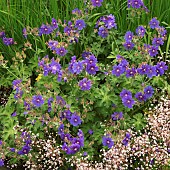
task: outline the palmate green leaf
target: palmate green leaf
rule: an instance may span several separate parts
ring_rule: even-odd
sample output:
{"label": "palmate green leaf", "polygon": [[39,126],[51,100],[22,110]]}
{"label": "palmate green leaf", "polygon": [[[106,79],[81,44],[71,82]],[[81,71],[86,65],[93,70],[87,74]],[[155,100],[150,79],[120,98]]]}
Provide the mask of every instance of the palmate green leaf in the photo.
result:
{"label": "palmate green leaf", "polygon": [[142,113],[137,113],[139,114],[135,114],[133,117],[133,118],[131,122],[135,127],[137,130],[140,130],[144,128],[146,124],[147,121],[145,119]]}

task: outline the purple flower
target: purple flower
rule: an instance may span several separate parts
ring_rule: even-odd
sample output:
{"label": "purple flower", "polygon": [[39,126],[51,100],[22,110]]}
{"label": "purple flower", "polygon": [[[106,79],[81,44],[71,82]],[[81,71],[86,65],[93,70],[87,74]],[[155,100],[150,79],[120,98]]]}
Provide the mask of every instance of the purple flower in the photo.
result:
{"label": "purple flower", "polygon": [[77,28],[79,30],[81,30],[86,27],[85,21],[81,19],[77,20],[76,19],[75,28]]}
{"label": "purple flower", "polygon": [[12,152],[15,152],[15,148],[10,148],[11,153]]}
{"label": "purple flower", "polygon": [[17,89],[22,81],[21,79],[17,79],[13,81],[12,84],[13,86],[12,87],[14,90]]}
{"label": "purple flower", "polygon": [[123,44],[125,49],[128,50],[132,50],[134,48],[135,44],[129,41],[127,42],[126,42]]}
{"label": "purple flower", "polygon": [[84,152],[83,155],[84,157],[88,155],[87,152]]}
{"label": "purple flower", "polygon": [[80,149],[80,145],[78,144],[73,144],[69,147],[71,151],[71,154],[73,154],[77,153]]}
{"label": "purple flower", "polygon": [[7,46],[15,44],[14,43],[14,42],[13,38],[9,38],[3,37],[3,43]]}
{"label": "purple flower", "polygon": [[103,0],[91,0],[92,6],[97,7],[103,6],[102,5]]}
{"label": "purple flower", "polygon": [[120,94],[120,96],[121,98],[132,97],[132,94],[129,90],[123,89]]}
{"label": "purple flower", "polygon": [[146,73],[148,78],[153,78],[151,77],[156,76],[157,72],[156,71],[156,66],[154,66],[148,65],[148,69]]}
{"label": "purple flower", "polygon": [[133,37],[133,32],[129,31],[127,31],[124,37],[124,38],[126,42],[131,41],[132,41]]}
{"label": "purple flower", "polygon": [[111,138],[107,135],[105,136],[103,136],[102,139],[102,143],[103,145],[109,147],[107,148],[112,148],[113,145],[114,147],[114,143],[112,139],[113,138]]}
{"label": "purple flower", "polygon": [[24,100],[24,106],[26,110],[31,110],[30,104],[28,103]]}
{"label": "purple flower", "polygon": [[52,103],[54,99],[51,97],[50,97],[47,102],[48,104],[48,112],[51,112],[52,108],[51,105],[51,101]]}
{"label": "purple flower", "polygon": [[168,67],[165,62],[161,61],[162,62],[158,62],[156,66],[156,68],[157,74],[162,75],[163,75],[166,70],[168,70]]}
{"label": "purple flower", "polygon": [[90,55],[92,55],[92,53],[87,51],[84,51],[82,54],[83,59],[89,58]]}
{"label": "purple flower", "polygon": [[0,145],[2,145],[2,140],[0,140]]}
{"label": "purple flower", "polygon": [[102,26],[100,28],[99,26],[98,35],[102,37],[102,38],[106,38],[108,36],[108,32],[107,28],[106,28]]}
{"label": "purple flower", "polygon": [[134,77],[136,73],[137,73],[135,68],[134,67],[132,68],[128,68],[126,71],[126,75],[127,79],[129,77]]}
{"label": "purple flower", "polygon": [[111,116],[112,120],[114,121],[119,120],[123,118],[123,113],[121,112],[114,112]]}
{"label": "purple flower", "polygon": [[106,18],[102,21],[105,23],[105,27],[108,29],[115,28],[117,28],[117,25],[115,21],[115,17],[111,14],[104,17]]}
{"label": "purple flower", "polygon": [[163,39],[158,37],[159,38],[155,37],[157,38],[153,38],[152,43],[152,45],[159,46],[164,44],[164,43]]}
{"label": "purple flower", "polygon": [[80,129],[79,129],[77,134],[79,138],[84,138],[84,135],[82,130]]}
{"label": "purple flower", "polygon": [[129,108],[132,108],[135,103],[135,102],[131,96],[126,96],[128,97],[122,98],[122,101],[123,105]]}
{"label": "purple flower", "polygon": [[59,63],[54,60],[54,58],[52,58],[50,65],[49,63],[50,70],[52,74],[56,74],[56,72],[59,73],[61,69],[61,65]]}
{"label": "purple flower", "polygon": [[67,50],[63,47],[58,47],[60,48],[56,48],[56,54],[60,56],[65,56],[67,54]]}
{"label": "purple flower", "polygon": [[0,167],[4,166],[4,160],[2,159],[0,159]]}
{"label": "purple flower", "polygon": [[53,31],[52,27],[49,25],[42,24],[40,28],[39,29],[39,36],[41,36],[43,34],[51,34]]}
{"label": "purple flower", "polygon": [[56,50],[57,49],[58,41],[50,40],[48,42],[48,48],[50,48],[52,50]]}
{"label": "purple flower", "polygon": [[62,107],[64,107],[66,104],[65,100],[60,96],[57,96],[56,99],[56,103]]}
{"label": "purple flower", "polygon": [[83,62],[79,61],[78,62],[74,62],[72,68],[73,72],[76,74],[80,74],[82,72],[83,68]]}
{"label": "purple flower", "polygon": [[3,32],[0,32],[0,38],[6,37],[5,36],[5,32],[1,31]]}
{"label": "purple flower", "polygon": [[149,65],[148,64],[144,64],[139,68],[137,70],[140,75],[142,75],[147,74],[149,67]]}
{"label": "purple flower", "polygon": [[140,37],[144,37],[146,30],[143,26],[138,26],[136,30],[136,34]]}
{"label": "purple flower", "polygon": [[157,55],[158,53],[158,46],[150,46],[149,51],[148,52],[151,57],[153,57]]}
{"label": "purple flower", "polygon": [[53,31],[54,30],[58,28],[58,24],[56,19],[54,18],[52,18],[52,23],[51,21],[52,27]]}
{"label": "purple flower", "polygon": [[88,132],[91,136],[93,134],[93,130],[91,129],[89,129]]}
{"label": "purple flower", "polygon": [[58,129],[58,134],[60,135],[64,133],[64,124],[61,124]]}
{"label": "purple flower", "polygon": [[11,115],[11,117],[13,117],[17,116],[17,112],[13,112]]}
{"label": "purple flower", "polygon": [[146,98],[147,99],[148,99],[152,97],[154,93],[154,88],[153,90],[152,86],[147,86],[147,88],[146,86],[144,90],[144,94]]}
{"label": "purple flower", "polygon": [[138,92],[135,94],[135,98],[140,102],[146,101],[146,97],[142,92]]}
{"label": "purple flower", "polygon": [[139,8],[144,5],[142,1],[143,0],[131,0],[131,6],[134,8]]}
{"label": "purple flower", "polygon": [[91,86],[92,86],[91,81],[86,78],[83,79],[79,81],[79,86],[81,89],[82,90],[90,90]]}
{"label": "purple flower", "polygon": [[81,122],[80,116],[78,116],[75,112],[73,115],[72,113],[71,119],[70,117],[70,121],[69,119],[71,125],[76,126],[80,125],[82,121]]}
{"label": "purple flower", "polygon": [[158,26],[157,29],[158,33],[162,36],[165,36],[167,34],[167,30],[162,26]]}
{"label": "purple flower", "polygon": [[131,137],[130,133],[127,132],[124,139],[123,139],[122,143],[126,146],[127,146],[129,141],[130,141],[130,137]]}
{"label": "purple flower", "polygon": [[88,64],[86,68],[86,70],[88,73],[89,74],[95,75],[98,70],[99,70],[98,66],[94,63],[90,64]]}
{"label": "purple flower", "polygon": [[84,138],[73,138],[72,143],[73,144],[77,144],[81,146],[79,147],[83,147],[84,145]]}
{"label": "purple flower", "polygon": [[151,21],[149,23],[150,28],[153,29],[160,27],[159,26],[159,21],[155,18],[151,19]]}
{"label": "purple flower", "polygon": [[33,95],[32,102],[32,103],[35,105],[33,106],[40,107],[44,104],[44,100],[42,96],[40,95],[35,95],[34,97]]}
{"label": "purple flower", "polygon": [[70,149],[65,142],[62,146],[62,150],[66,152],[67,154],[71,154],[71,150]]}
{"label": "purple flower", "polygon": [[88,64],[96,64],[98,62],[96,57],[95,56],[90,54],[89,56],[85,58],[85,62]]}
{"label": "purple flower", "polygon": [[31,149],[29,145],[24,145],[22,149],[18,151],[18,154],[21,155],[28,154],[30,150]]}
{"label": "purple flower", "polygon": [[23,28],[22,32],[25,39],[26,37],[27,39],[27,32],[26,28]]}
{"label": "purple flower", "polygon": [[118,77],[122,74],[124,73],[124,69],[123,71],[122,66],[118,65],[114,65],[116,66],[113,66],[112,74]]}
{"label": "purple flower", "polygon": [[73,11],[72,9],[72,14],[74,14],[81,15],[82,13],[82,11],[77,8],[76,7]]}

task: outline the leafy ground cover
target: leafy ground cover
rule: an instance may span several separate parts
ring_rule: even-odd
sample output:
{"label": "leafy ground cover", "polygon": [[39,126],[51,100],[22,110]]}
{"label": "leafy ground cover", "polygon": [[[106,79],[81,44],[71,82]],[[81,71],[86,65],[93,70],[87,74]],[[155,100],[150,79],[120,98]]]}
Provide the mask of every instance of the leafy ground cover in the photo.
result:
{"label": "leafy ground cover", "polygon": [[[0,122],[0,166],[7,166],[13,168],[21,164],[24,169],[124,169],[165,169],[169,167],[170,141],[168,99],[170,93],[169,64],[169,49],[170,41],[168,19],[170,10],[166,8],[169,2],[164,3],[160,2],[159,6],[155,7],[155,2],[138,0],[118,1],[95,0],[81,1],[42,1],[33,5],[31,2],[13,0],[3,3],[0,12],[2,14],[0,32],[0,47],[1,51],[0,60],[1,91]],[[166,105],[157,105],[161,102]]]}

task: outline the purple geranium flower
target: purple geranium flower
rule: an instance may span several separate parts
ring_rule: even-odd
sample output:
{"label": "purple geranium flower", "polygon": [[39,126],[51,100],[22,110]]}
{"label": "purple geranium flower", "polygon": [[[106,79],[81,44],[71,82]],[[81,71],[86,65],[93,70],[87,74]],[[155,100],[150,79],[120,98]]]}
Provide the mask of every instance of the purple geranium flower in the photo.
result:
{"label": "purple geranium flower", "polygon": [[156,37],[157,38],[153,38],[152,43],[152,45],[159,46],[164,44],[164,42],[162,38]]}
{"label": "purple geranium flower", "polygon": [[98,66],[94,63],[90,64],[88,64],[86,68],[87,73],[90,74],[95,75],[98,70],[99,70]]}
{"label": "purple geranium flower", "polygon": [[84,138],[73,138],[72,140],[72,144],[77,144],[81,146],[79,147],[83,147],[84,145]]}
{"label": "purple geranium flower", "polygon": [[15,44],[14,43],[14,42],[13,38],[9,38],[3,37],[3,43],[7,46]]}
{"label": "purple geranium flower", "polygon": [[153,90],[152,86],[147,86],[147,88],[146,86],[144,90],[144,94],[146,98],[147,99],[148,99],[152,97],[154,93],[154,88]]}
{"label": "purple geranium flower", "polygon": [[94,7],[98,7],[102,6],[102,4],[103,0],[91,0],[91,2]]}
{"label": "purple geranium flower", "polygon": [[153,78],[151,77],[156,76],[157,72],[156,71],[156,66],[154,66],[148,65],[148,69],[146,73],[146,74],[148,78]]}
{"label": "purple geranium flower", "polygon": [[114,121],[119,120],[123,118],[123,113],[121,112],[114,112],[111,116],[112,120]]}
{"label": "purple geranium flower", "polygon": [[81,122],[80,116],[79,116],[75,113],[73,114],[72,115],[69,121],[70,121],[70,124],[74,125],[72,126],[77,126],[81,124],[82,120]]}
{"label": "purple geranium flower", "polygon": [[13,117],[17,116],[17,112],[16,111],[12,113],[11,116],[12,117]]}
{"label": "purple geranium flower", "polygon": [[86,27],[85,21],[81,19],[77,20],[76,20],[75,24],[75,28],[78,28],[76,29],[81,30]]}
{"label": "purple geranium flower", "polygon": [[112,148],[113,144],[114,146],[114,141],[111,139],[113,138],[111,138],[107,135],[105,136],[103,136],[102,139],[102,143],[103,145],[109,147],[107,148]]}
{"label": "purple geranium flower", "polygon": [[27,32],[26,28],[23,28],[22,32],[25,39],[26,37],[27,39]]}
{"label": "purple geranium flower", "polygon": [[144,64],[139,68],[137,70],[140,75],[142,75],[147,74],[149,67],[149,65],[148,64]]}
{"label": "purple geranium flower", "polygon": [[54,74],[59,73],[61,69],[61,65],[57,62],[53,59],[55,58],[52,58],[51,63],[49,65],[51,73]]}
{"label": "purple geranium flower", "polygon": [[56,48],[56,50],[55,50],[57,55],[61,56],[65,56],[67,54],[67,50],[63,47],[58,47],[60,48]]}
{"label": "purple geranium flower", "polygon": [[56,19],[54,18],[52,18],[52,23],[51,21],[52,27],[53,31],[54,30],[58,28],[58,24]]}
{"label": "purple geranium flower", "polygon": [[123,89],[120,94],[120,96],[121,98],[132,97],[132,94],[129,90]]}
{"label": "purple geranium flower", "polygon": [[140,37],[144,37],[146,30],[143,26],[138,26],[136,30],[136,34]]}
{"label": "purple geranium flower", "polygon": [[83,62],[81,61],[77,61],[79,62],[74,62],[72,68],[73,72],[76,74],[80,74],[83,70]]}
{"label": "purple geranium flower", "polygon": [[146,97],[142,92],[138,92],[135,94],[135,98],[140,102],[146,101]]}
{"label": "purple geranium flower", "polygon": [[153,29],[160,27],[159,26],[159,21],[155,18],[151,19],[151,21],[149,23],[150,28]]}
{"label": "purple geranium flower", "polygon": [[80,145],[78,144],[73,144],[69,147],[71,151],[71,154],[73,154],[77,153],[80,149]]}
{"label": "purple geranium flower", "polygon": [[156,68],[157,74],[162,75],[163,75],[166,70],[168,70],[168,65],[167,67],[166,62],[160,61],[162,62],[158,62],[156,66]]}
{"label": "purple geranium flower", "polygon": [[127,79],[129,77],[134,77],[136,73],[136,69],[134,67],[132,68],[128,68],[126,71],[126,75]]}
{"label": "purple geranium flower", "polygon": [[89,129],[88,132],[91,136],[93,134],[93,130],[91,129]]}
{"label": "purple geranium flower", "polygon": [[128,41],[132,41],[133,37],[133,32],[129,31],[127,31],[124,37],[125,41],[127,42]]}
{"label": "purple geranium flower", "polygon": [[79,81],[79,86],[81,89],[82,90],[90,90],[92,83],[91,85],[91,81],[86,78],[83,79]]}
{"label": "purple geranium flower", "polygon": [[131,0],[131,6],[134,8],[139,8],[144,5],[142,0]]}
{"label": "purple geranium flower", "polygon": [[0,159],[0,167],[4,166],[4,160],[2,159]]}
{"label": "purple geranium flower", "polygon": [[99,26],[98,34],[100,37],[105,38],[108,36],[108,29],[103,26],[101,26],[100,28]]}
{"label": "purple geranium flower", "polygon": [[1,32],[0,33],[0,38],[6,37],[5,36],[5,32],[3,31]]}
{"label": "purple geranium flower", "polygon": [[149,55],[152,57],[156,56],[158,53],[158,46],[150,46],[149,50],[148,51]]}
{"label": "purple geranium flower", "polygon": [[58,134],[60,135],[64,133],[64,124],[61,124],[58,129]]}
{"label": "purple geranium flower", "polygon": [[167,30],[162,26],[158,26],[157,29],[158,33],[162,36],[165,36],[167,34]]}
{"label": "purple geranium flower", "polygon": [[125,49],[128,50],[132,50],[134,48],[135,44],[129,41],[127,42],[126,42],[123,44]]}
{"label": "purple geranium flower", "polygon": [[31,149],[29,145],[24,145],[22,149],[18,151],[18,154],[21,155],[28,154],[30,150]]}
{"label": "purple geranium flower", "polygon": [[112,74],[118,77],[122,74],[124,73],[124,71],[122,67],[123,66],[118,65],[114,65],[116,66],[113,66]]}
{"label": "purple geranium flower", "polygon": [[40,28],[39,29],[39,36],[41,36],[43,34],[49,34],[53,32],[53,30],[51,26],[49,25],[42,24]]}
{"label": "purple geranium flower", "polygon": [[42,96],[40,95],[35,95],[34,97],[33,95],[32,102],[32,103],[35,105],[33,106],[40,107],[44,104],[44,100]]}
{"label": "purple geranium flower", "polygon": [[129,108],[132,108],[135,103],[135,102],[131,96],[126,96],[128,97],[122,98],[122,101],[123,105]]}
{"label": "purple geranium flower", "polygon": [[62,150],[66,152],[67,154],[71,154],[71,150],[70,149],[65,142],[62,146]]}

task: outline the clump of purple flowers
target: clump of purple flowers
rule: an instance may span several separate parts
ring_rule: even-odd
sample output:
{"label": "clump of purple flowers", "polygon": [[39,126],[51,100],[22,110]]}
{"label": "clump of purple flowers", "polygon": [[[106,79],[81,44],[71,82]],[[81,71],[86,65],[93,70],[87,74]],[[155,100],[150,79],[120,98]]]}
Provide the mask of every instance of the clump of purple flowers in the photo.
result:
{"label": "clump of purple flowers", "polygon": [[98,35],[102,37],[102,38],[106,38],[108,36],[109,32],[110,29],[115,28],[116,30],[117,26],[116,21],[115,22],[115,17],[111,14],[109,15],[100,17],[97,22],[95,27],[98,28]]}

